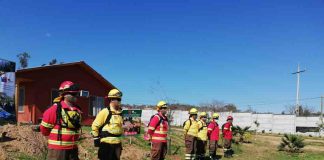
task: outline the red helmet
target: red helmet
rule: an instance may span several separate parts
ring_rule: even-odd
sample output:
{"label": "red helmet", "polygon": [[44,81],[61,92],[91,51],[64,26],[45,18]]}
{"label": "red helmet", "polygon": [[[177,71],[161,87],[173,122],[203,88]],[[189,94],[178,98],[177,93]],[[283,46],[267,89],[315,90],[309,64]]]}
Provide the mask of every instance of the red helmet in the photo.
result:
{"label": "red helmet", "polygon": [[79,85],[74,83],[70,81],[65,81],[61,83],[59,89],[60,92],[63,93],[75,93],[80,91],[79,86]]}
{"label": "red helmet", "polygon": [[232,116],[228,116],[227,119],[228,120],[233,120],[233,117]]}

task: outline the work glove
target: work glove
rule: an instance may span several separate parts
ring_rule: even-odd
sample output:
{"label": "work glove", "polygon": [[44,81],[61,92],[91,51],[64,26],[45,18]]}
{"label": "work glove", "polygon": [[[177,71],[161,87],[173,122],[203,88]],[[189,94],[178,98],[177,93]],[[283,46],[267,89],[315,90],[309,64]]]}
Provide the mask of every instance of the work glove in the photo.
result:
{"label": "work glove", "polygon": [[95,137],[93,138],[94,142],[94,146],[96,147],[99,147],[100,145],[100,137]]}

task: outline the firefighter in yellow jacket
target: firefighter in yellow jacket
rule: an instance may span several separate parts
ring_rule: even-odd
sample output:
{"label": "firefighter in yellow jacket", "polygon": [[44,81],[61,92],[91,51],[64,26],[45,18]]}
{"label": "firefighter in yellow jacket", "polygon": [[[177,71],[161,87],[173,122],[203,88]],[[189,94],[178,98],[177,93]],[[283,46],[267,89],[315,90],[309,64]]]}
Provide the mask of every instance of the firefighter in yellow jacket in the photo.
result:
{"label": "firefighter in yellow jacket", "polygon": [[198,127],[198,135],[197,146],[197,150],[196,155],[197,153],[197,159],[200,160],[204,160],[205,158],[206,148],[208,137],[207,138],[207,133],[208,131],[206,122],[207,118],[207,113],[205,112],[201,112],[199,116]]}
{"label": "firefighter in yellow jacket", "polygon": [[99,147],[98,156],[98,160],[119,160],[121,155],[122,150],[121,137],[123,133],[123,119],[121,115],[121,108],[120,103],[121,105],[122,92],[116,89],[113,89],[109,91],[107,98],[108,98],[109,106],[101,110],[96,117],[92,125],[92,134],[94,138],[94,143],[96,147]]}
{"label": "firefighter in yellow jacket", "polygon": [[184,129],[185,141],[186,152],[185,157],[186,160],[194,160],[196,157],[196,153],[197,149],[196,146],[198,134],[198,123],[196,119],[197,119],[198,110],[196,108],[192,108],[189,112],[189,119],[185,121],[183,125]]}

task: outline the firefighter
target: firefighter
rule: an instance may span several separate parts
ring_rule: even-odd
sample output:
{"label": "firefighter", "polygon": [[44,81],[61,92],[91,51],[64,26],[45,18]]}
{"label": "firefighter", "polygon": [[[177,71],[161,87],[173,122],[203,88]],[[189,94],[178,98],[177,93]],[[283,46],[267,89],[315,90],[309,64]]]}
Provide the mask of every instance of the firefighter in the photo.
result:
{"label": "firefighter", "polygon": [[219,114],[215,113],[212,116],[212,121],[209,123],[208,128],[209,147],[209,155],[211,160],[216,160],[216,153],[218,144],[219,136],[219,127],[218,122],[219,118]]}
{"label": "firefighter", "polygon": [[121,108],[122,92],[116,89],[113,89],[109,91],[107,98],[109,103],[109,106],[101,110],[96,117],[92,125],[92,134],[94,139],[94,143],[95,147],[99,147],[98,156],[98,160],[119,160],[121,155],[122,150],[121,137],[123,133],[123,118],[121,115],[122,111]]}
{"label": "firefighter", "polygon": [[205,158],[206,148],[208,136],[207,138],[207,126],[206,122],[207,118],[207,113],[205,112],[201,112],[199,116],[198,127],[198,132],[197,149],[197,159],[200,160],[204,160]]}
{"label": "firefighter", "polygon": [[194,160],[196,157],[196,146],[198,134],[198,123],[196,119],[197,119],[198,110],[196,108],[192,108],[189,112],[189,119],[185,121],[183,125],[184,129],[185,143],[186,150],[185,159],[188,160]]}
{"label": "firefighter", "polygon": [[81,112],[80,108],[76,104],[79,93],[79,86],[70,81],[65,81],[60,84],[59,90],[59,94],[60,96],[56,98],[53,105],[44,112],[42,121],[40,126],[40,130],[43,135],[48,137],[48,149],[47,160],[79,160],[78,155],[78,148],[77,144],[79,140],[80,135],[81,121]]}
{"label": "firefighter", "polygon": [[168,120],[166,115],[167,113],[168,106],[166,102],[164,101],[160,101],[157,105],[157,109],[158,113],[152,116],[150,121],[149,124],[148,132],[149,138],[150,139],[152,143],[151,154],[151,159],[154,160],[164,160],[167,153],[167,140],[168,124]]}
{"label": "firefighter", "polygon": [[232,116],[228,116],[227,118],[227,122],[222,126],[222,131],[224,139],[224,157],[228,157],[226,158],[232,157],[233,152],[231,148],[232,134],[232,126],[233,118]]}

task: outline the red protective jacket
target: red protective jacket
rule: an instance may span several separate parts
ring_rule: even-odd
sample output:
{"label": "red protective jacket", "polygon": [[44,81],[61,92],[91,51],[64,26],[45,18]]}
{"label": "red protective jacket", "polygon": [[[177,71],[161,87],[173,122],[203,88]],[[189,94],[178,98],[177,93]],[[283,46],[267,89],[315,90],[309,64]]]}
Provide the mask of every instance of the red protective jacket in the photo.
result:
{"label": "red protective jacket", "polygon": [[[72,149],[77,148],[77,143],[79,140],[80,135],[80,131],[78,130],[71,129],[67,128],[63,128],[61,129],[61,133],[62,137],[60,141],[58,138],[58,130],[59,126],[56,122],[56,116],[57,104],[55,104],[49,108],[44,112],[42,122],[40,126],[41,133],[45,136],[48,136],[48,148],[53,149],[60,149],[58,150],[65,149]],[[62,109],[64,109],[70,111],[76,111],[80,113],[82,113],[81,112],[78,107],[70,107],[63,101],[61,101]]]}
{"label": "red protective jacket", "polygon": [[208,134],[209,140],[216,141],[220,140],[219,139],[219,133],[220,131],[218,123],[216,121],[212,120],[209,124],[208,127]]}
{"label": "red protective jacket", "polygon": [[222,134],[223,132],[223,137],[226,139],[232,139],[233,135],[232,137],[232,123],[231,122],[227,122],[223,125],[222,129],[223,127]]}
{"label": "red protective jacket", "polygon": [[152,142],[165,142],[166,144],[167,140],[168,125],[168,121],[166,117],[164,116],[159,112],[159,113],[153,116],[149,124],[148,133],[149,134],[150,134],[152,138]]}

